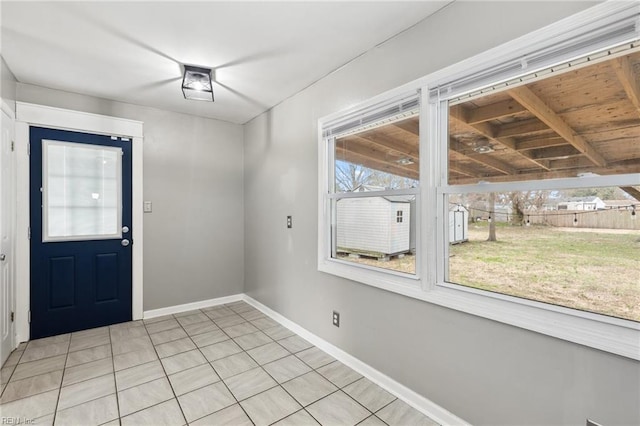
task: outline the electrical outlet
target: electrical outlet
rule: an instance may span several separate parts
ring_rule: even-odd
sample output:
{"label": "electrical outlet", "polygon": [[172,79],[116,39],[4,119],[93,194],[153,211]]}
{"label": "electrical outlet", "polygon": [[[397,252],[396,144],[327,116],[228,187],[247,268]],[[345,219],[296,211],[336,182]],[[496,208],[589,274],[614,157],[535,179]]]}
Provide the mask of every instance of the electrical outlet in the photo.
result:
{"label": "electrical outlet", "polygon": [[287,216],[287,228],[292,228],[292,216]]}
{"label": "electrical outlet", "polygon": [[333,312],[333,325],[337,327],[341,326],[340,325],[340,315],[338,312],[334,311]]}
{"label": "electrical outlet", "polygon": [[152,202],[150,201],[144,201],[143,204],[143,212],[146,213],[151,213],[152,211]]}

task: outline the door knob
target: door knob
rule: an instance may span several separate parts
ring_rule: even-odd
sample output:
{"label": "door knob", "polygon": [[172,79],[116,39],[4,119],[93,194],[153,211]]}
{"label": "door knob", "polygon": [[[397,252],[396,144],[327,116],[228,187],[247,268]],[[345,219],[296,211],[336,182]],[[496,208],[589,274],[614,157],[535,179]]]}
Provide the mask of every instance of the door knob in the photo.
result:
{"label": "door knob", "polygon": [[4,254],[0,254],[0,261],[4,261],[6,259],[6,255]]}
{"label": "door knob", "polygon": [[124,233],[128,233],[129,231],[129,227],[125,226],[122,227],[122,232]]}
{"label": "door knob", "polygon": [[127,239],[123,239],[121,242],[121,245],[125,247],[129,245],[130,243],[131,242]]}

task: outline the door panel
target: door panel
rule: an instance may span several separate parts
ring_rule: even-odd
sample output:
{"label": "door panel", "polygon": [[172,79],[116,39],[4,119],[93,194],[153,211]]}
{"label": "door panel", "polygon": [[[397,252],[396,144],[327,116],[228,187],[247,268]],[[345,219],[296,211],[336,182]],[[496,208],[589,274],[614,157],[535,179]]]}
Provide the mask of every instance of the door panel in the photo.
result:
{"label": "door panel", "polygon": [[53,257],[49,259],[49,286],[48,290],[50,298],[49,303],[49,308],[53,309],[73,307],[75,299],[75,272],[76,266],[75,257],[70,256],[64,257]]}
{"label": "door panel", "polygon": [[[113,301],[118,299],[118,286],[119,278],[117,273],[119,269],[118,264],[118,253],[111,253],[109,254],[99,254],[95,256],[96,272],[96,302],[104,302]],[[112,283],[116,283],[116,285],[112,285]]]}
{"label": "door panel", "polygon": [[131,320],[131,297],[132,255],[130,241],[131,229],[131,141],[106,136],[32,127],[30,131],[31,155],[30,161],[31,235],[31,338],[38,338]]}

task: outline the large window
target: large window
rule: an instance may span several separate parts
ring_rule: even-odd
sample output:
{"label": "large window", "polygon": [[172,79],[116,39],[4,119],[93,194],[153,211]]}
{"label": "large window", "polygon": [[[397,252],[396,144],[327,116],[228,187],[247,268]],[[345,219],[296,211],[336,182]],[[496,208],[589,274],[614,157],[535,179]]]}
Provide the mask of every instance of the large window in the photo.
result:
{"label": "large window", "polygon": [[417,276],[416,248],[419,174],[419,109],[418,94],[414,92],[355,112],[339,121],[328,124],[323,130],[323,142],[328,156],[327,191],[324,195],[327,209],[325,218],[330,240],[326,248],[327,259],[357,266],[366,269],[396,273],[413,278]]}
{"label": "large window", "polygon": [[[640,221],[635,220],[636,209],[640,211],[640,187],[637,174],[640,170],[640,111],[636,105],[640,94],[629,90],[629,84],[637,84],[635,70],[640,62],[640,52],[631,50],[626,54],[568,71],[571,67],[563,66],[530,83],[493,91],[469,99],[443,100],[442,107],[448,111],[446,208],[462,208],[468,213],[466,238],[460,240],[450,235],[446,259],[446,282],[631,320],[640,321],[639,247]],[[492,183],[509,183],[494,191]]]}
{"label": "large window", "polygon": [[637,28],[640,6],[629,3],[606,2],[587,12],[407,85],[358,108],[320,120],[319,270],[455,309],[640,360],[640,130],[640,32]]}

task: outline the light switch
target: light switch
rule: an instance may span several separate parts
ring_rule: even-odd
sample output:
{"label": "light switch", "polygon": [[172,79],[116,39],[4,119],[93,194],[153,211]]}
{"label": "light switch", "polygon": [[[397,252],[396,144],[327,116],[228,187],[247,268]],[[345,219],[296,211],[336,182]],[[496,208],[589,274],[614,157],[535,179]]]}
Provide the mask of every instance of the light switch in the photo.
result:
{"label": "light switch", "polygon": [[146,213],[151,213],[152,211],[152,202],[150,201],[144,201],[143,204],[143,212]]}

